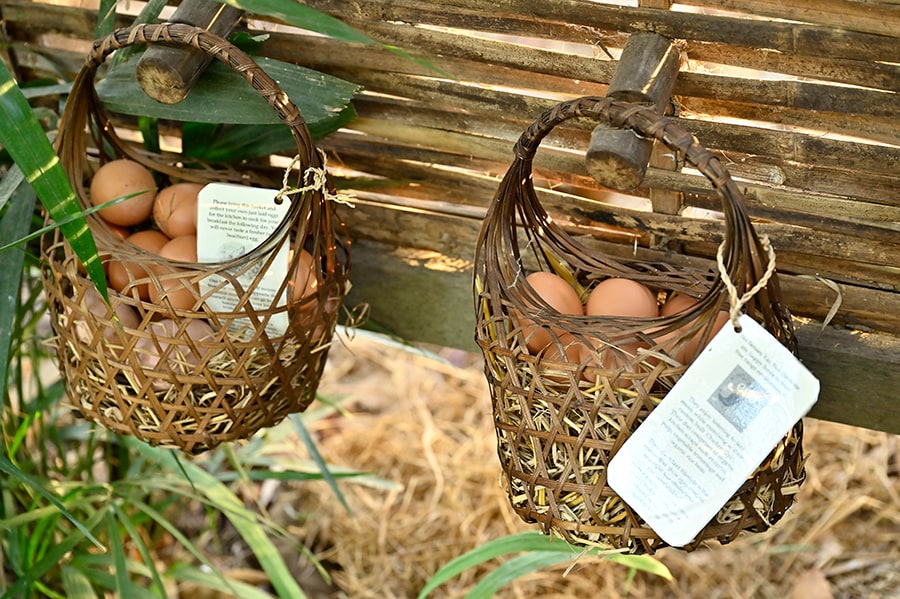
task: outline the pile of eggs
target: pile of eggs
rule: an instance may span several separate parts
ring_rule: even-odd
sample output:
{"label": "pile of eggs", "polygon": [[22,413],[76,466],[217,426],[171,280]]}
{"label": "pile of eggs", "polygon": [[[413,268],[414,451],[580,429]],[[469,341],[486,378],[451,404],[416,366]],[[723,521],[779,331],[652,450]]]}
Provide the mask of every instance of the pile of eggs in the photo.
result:
{"label": "pile of eggs", "polygon": [[[198,183],[178,182],[158,191],[153,173],[141,164],[128,159],[118,159],[103,164],[92,177],[89,190],[91,205],[99,206],[119,198],[133,196],[99,210],[98,214],[113,233],[136,247],[174,262],[197,263],[197,217],[198,195],[204,186]],[[166,301],[176,310],[194,310],[199,292],[185,279],[162,279],[159,286],[132,282],[148,275],[143,267],[132,262],[115,260],[100,247],[100,253],[110,290],[161,305]],[[293,280],[289,282],[289,301],[293,303],[316,292],[318,279],[314,271],[315,261],[305,249],[301,249],[299,268]],[[216,333],[206,320],[192,318],[184,330],[193,342],[211,342]],[[144,368],[153,369],[158,365],[159,353],[151,339],[142,337],[134,347]],[[82,298],[83,308],[102,319],[111,317],[108,306],[94,289],[88,288]],[[138,329],[143,326],[136,310],[125,303],[116,303],[115,316],[124,329]],[[143,329],[150,328],[157,338],[174,338],[178,329],[177,322],[167,318],[149,321]],[[169,354],[187,368],[198,359],[184,346],[179,346]],[[104,328],[103,335],[115,344],[119,343],[120,328],[113,323]],[[76,322],[76,332],[82,338],[91,336],[84,324]]]}
{"label": "pile of eggs", "polygon": [[[671,316],[690,309],[699,301],[675,292],[660,304],[655,293],[641,283],[627,278],[613,277],[602,280],[593,287],[584,304],[574,288],[562,277],[553,273],[541,271],[532,273],[526,277],[526,281],[541,299],[561,314],[580,316],[650,318]],[[573,363],[596,364],[597,348],[587,346],[572,334],[554,329],[560,343],[554,343],[551,328],[519,315],[518,321],[528,349],[534,355],[542,354],[546,360]],[[654,337],[660,348],[681,364],[688,365],[701,353],[705,346],[728,320],[728,313],[720,310],[711,329],[700,338],[696,336],[679,345],[675,343],[692,325],[691,321],[668,333]],[[608,369],[621,366],[642,347],[649,348],[647,343],[637,341],[617,347],[619,351],[603,351],[603,367]]]}

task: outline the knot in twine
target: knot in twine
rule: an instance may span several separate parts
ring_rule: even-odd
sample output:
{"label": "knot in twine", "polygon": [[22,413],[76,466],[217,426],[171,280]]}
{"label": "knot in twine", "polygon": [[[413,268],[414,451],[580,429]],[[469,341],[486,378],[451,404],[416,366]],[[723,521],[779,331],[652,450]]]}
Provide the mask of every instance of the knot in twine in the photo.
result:
{"label": "knot in twine", "polygon": [[289,184],[290,173],[301,160],[300,154],[294,156],[289,166],[285,169],[282,187],[275,196],[278,202],[284,201],[285,197],[296,194],[301,194],[311,191],[321,190],[327,201],[334,201],[352,208],[356,208],[352,201],[353,197],[347,194],[329,192],[327,184],[327,173],[326,169],[327,157],[324,151],[317,149],[322,161],[322,167],[309,166],[302,175],[303,186],[295,188]]}
{"label": "knot in twine", "polygon": [[767,254],[768,260],[766,269],[760,280],[742,295],[738,296],[738,291],[729,276],[724,263],[724,254],[725,240],[720,244],[717,251],[717,262],[718,270],[729,296],[729,319],[736,331],[740,332],[741,328],[738,324],[738,320],[743,308],[755,294],[767,285],[775,270],[775,254],[768,236],[764,235],[760,239],[763,247]]}

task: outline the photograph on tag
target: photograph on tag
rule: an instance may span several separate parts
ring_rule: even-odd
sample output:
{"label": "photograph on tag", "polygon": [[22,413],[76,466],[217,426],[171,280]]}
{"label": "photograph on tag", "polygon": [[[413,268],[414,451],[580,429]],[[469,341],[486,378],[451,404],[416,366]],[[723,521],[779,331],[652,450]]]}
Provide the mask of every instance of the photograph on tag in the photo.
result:
{"label": "photograph on tag", "polygon": [[740,365],[736,365],[708,398],[708,403],[723,417],[740,432],[745,431],[759,415],[765,406],[769,404],[771,397],[760,383]]}

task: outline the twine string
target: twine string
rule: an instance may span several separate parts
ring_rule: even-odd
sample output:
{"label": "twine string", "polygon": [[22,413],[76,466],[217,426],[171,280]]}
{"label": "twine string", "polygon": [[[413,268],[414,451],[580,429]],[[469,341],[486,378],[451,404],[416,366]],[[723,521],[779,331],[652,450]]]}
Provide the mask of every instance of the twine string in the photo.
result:
{"label": "twine string", "polygon": [[762,235],[761,240],[762,247],[766,251],[768,259],[766,270],[758,282],[742,295],[738,296],[738,290],[730,278],[724,263],[724,256],[725,240],[720,244],[717,251],[717,262],[718,270],[729,296],[729,319],[736,331],[740,332],[738,320],[743,308],[752,297],[767,285],[775,270],[775,253],[767,235]]}
{"label": "twine string", "polygon": [[302,178],[303,186],[294,188],[289,182],[290,174],[302,159],[299,154],[295,155],[284,173],[282,187],[276,195],[276,201],[281,203],[287,196],[320,190],[323,194],[326,200],[333,201],[355,209],[352,196],[344,193],[333,193],[328,189],[326,168],[327,158],[325,152],[317,148],[322,160],[322,167],[309,166],[304,172]]}

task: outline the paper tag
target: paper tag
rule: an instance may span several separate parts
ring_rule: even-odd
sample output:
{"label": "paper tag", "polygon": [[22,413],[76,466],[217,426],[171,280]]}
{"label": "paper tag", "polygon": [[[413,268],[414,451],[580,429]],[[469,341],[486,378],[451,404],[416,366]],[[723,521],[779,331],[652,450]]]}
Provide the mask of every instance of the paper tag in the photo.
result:
{"label": "paper tag", "polygon": [[635,431],[611,461],[608,470],[608,484],[669,545],[679,547],[688,544],[718,512],[790,429],[816,403],[820,383],[785,347],[748,315],[739,317],[741,332],[726,324],[657,407]]}
{"label": "paper tag", "polygon": [[[275,203],[278,190],[257,188],[233,184],[213,183],[205,186],[198,195],[197,252],[199,262],[222,262],[245,255],[266,240],[283,220],[290,206],[289,202]],[[289,240],[277,249],[277,254],[251,296],[250,303],[258,309],[268,308],[275,303],[275,294],[287,275],[289,263]],[[207,304],[215,311],[232,312],[238,304],[238,295],[230,284],[208,297]],[[287,312],[279,312],[270,318],[265,331],[271,336],[284,335],[288,325]],[[200,281],[200,293],[207,294],[226,280],[214,274]],[[257,275],[257,270],[251,269],[238,278],[242,285],[249,285]],[[249,318],[231,326],[250,325]],[[284,305],[285,299],[283,293],[276,305]]]}

